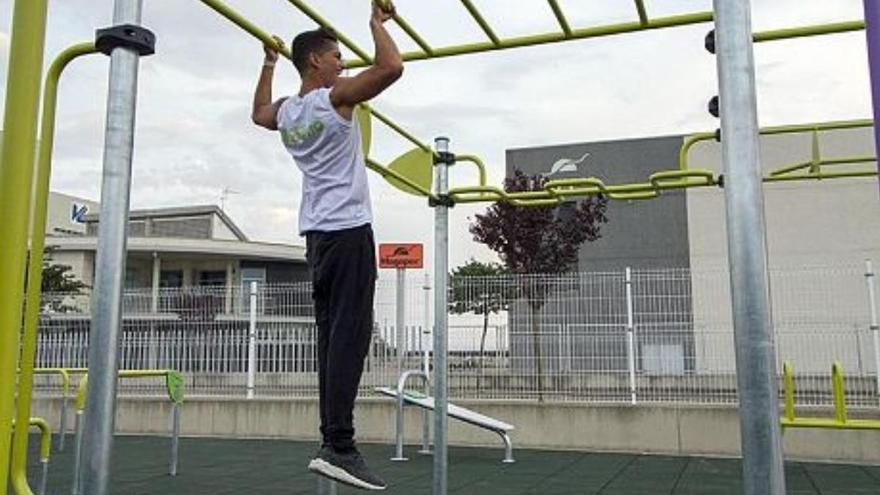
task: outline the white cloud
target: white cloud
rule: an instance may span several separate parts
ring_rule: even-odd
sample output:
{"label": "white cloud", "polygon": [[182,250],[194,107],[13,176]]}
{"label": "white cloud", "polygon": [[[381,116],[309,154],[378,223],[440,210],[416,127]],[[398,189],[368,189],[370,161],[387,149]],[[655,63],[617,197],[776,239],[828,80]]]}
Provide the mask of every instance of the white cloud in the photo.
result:
{"label": "white cloud", "polygon": [[[490,182],[499,185],[504,175],[504,149],[560,143],[690,132],[715,128],[718,123],[704,112],[707,99],[716,92],[714,59],[701,48],[709,24],[408,64],[404,79],[375,102],[375,106],[428,143],[437,135],[451,136],[455,150],[479,155],[488,163]],[[145,2],[144,23],[159,35],[157,56],[142,61],[132,199],[135,208],[200,203],[218,203],[221,190],[228,186],[241,193],[228,198],[228,212],[253,239],[298,242],[295,229],[301,177],[273,134],[252,127],[247,114],[261,56],[260,45],[196,1]],[[871,114],[863,32],[761,45],[756,48],[761,122],[765,125],[867,117]],[[53,188],[94,198],[99,197],[107,60],[98,56],[73,63],[62,80]],[[422,199],[402,195],[372,174],[371,179],[377,236],[380,241],[420,241],[431,246],[434,214]],[[435,46],[486,40],[484,35],[457,0],[397,0],[399,11]],[[755,30],[859,19],[863,15],[859,0],[753,0]],[[110,23],[110,4],[91,0],[51,2],[46,63],[65,46],[91,38],[95,28]],[[475,3],[500,34],[512,36],[556,29],[556,20],[544,0],[479,0]],[[286,2],[275,0],[229,0],[229,4],[265,29],[286,37],[314,25]],[[561,0],[573,27],[636,19],[633,3],[601,0]],[[368,2],[329,0],[314,4],[364,49],[372,48],[367,27]],[[452,211],[452,266],[472,256],[491,257],[485,248],[471,242],[466,219],[486,206],[459,206]],[[650,0],[645,3],[651,15],[670,15],[711,9],[711,0]],[[375,156],[386,162],[410,148],[410,144],[378,128],[374,145]],[[12,0],[0,0],[0,74],[5,74]],[[292,93],[299,83],[292,68],[282,64],[277,74],[276,94]],[[456,184],[475,181],[473,172],[455,170],[451,176]],[[394,36],[405,50],[416,47],[395,27]]]}

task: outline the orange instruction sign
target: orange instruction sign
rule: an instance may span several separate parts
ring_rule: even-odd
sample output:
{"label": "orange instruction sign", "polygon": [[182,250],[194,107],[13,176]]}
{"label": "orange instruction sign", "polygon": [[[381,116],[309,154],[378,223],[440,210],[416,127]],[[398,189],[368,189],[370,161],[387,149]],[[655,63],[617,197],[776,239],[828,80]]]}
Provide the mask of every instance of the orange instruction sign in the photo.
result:
{"label": "orange instruction sign", "polygon": [[423,268],[423,244],[379,244],[379,268]]}

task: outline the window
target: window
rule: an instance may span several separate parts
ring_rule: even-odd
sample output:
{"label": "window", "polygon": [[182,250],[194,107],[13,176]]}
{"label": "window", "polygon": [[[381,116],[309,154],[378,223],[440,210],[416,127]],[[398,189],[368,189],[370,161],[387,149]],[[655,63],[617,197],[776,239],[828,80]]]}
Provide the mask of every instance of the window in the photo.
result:
{"label": "window", "polygon": [[181,288],[183,285],[183,270],[162,270],[160,274],[160,288]]}
{"label": "window", "polygon": [[219,270],[221,271],[200,271],[198,277],[198,285],[202,287],[222,287],[226,285],[226,271]]}

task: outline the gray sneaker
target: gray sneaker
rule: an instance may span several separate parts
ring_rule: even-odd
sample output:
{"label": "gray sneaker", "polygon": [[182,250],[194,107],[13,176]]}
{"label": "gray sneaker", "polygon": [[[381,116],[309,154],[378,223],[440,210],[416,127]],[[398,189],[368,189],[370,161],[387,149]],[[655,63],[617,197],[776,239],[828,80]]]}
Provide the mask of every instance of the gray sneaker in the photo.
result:
{"label": "gray sneaker", "polygon": [[316,457],[310,462],[308,467],[310,471],[328,478],[360,489],[377,491],[386,490],[385,482],[369,470],[364,459],[356,448],[344,453],[335,452],[330,446],[323,446],[319,451]]}

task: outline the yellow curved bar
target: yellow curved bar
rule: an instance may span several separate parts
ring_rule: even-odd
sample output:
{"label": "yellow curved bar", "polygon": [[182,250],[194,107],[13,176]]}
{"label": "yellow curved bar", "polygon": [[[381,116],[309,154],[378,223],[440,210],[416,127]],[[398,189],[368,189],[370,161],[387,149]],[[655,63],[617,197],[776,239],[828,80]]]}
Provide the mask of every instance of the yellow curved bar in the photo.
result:
{"label": "yellow curved bar", "polygon": [[456,203],[467,203],[489,201],[507,201],[507,193],[501,189],[493,186],[473,186],[471,187],[462,187],[450,189],[448,194]]}
{"label": "yellow curved bar", "polygon": [[456,155],[456,162],[464,161],[474,163],[478,169],[479,173],[480,186],[486,186],[487,176],[486,172],[486,168],[484,164],[480,158],[474,155]]}
{"label": "yellow curved bar", "polygon": [[561,198],[572,196],[578,196],[598,194],[607,194],[607,189],[604,183],[599,179],[592,176],[587,178],[558,179],[547,182],[544,187],[550,193]]}
{"label": "yellow curved bar", "polygon": [[37,427],[40,431],[41,436],[40,441],[40,460],[45,462],[49,460],[51,453],[51,428],[45,419],[33,417],[30,420],[30,426]]}
{"label": "yellow curved bar", "polygon": [[676,170],[656,172],[649,177],[649,181],[658,191],[664,189],[676,189],[718,185],[714,173],[708,170],[700,169],[692,170]]}
{"label": "yellow curved bar", "polygon": [[55,374],[61,377],[63,396],[67,396],[70,390],[70,374],[67,369],[61,368],[34,368],[34,374],[49,374],[47,375]]}
{"label": "yellow curved bar", "polygon": [[679,152],[679,170],[688,170],[689,168],[688,162],[690,150],[693,146],[701,142],[715,139],[716,135],[714,132],[705,132],[696,134],[686,137]]}

